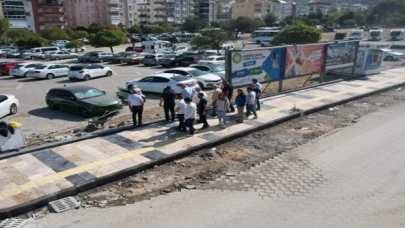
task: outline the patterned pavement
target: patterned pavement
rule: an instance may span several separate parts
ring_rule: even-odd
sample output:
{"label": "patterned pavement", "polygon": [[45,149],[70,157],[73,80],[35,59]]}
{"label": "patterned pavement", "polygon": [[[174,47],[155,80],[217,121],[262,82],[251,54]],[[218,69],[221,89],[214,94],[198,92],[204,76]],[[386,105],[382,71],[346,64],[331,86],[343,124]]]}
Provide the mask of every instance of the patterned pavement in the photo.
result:
{"label": "patterned pavement", "polygon": [[[291,114],[290,110],[294,107],[306,111],[318,108],[336,102],[364,95],[374,91],[405,83],[405,78],[401,73],[404,69],[399,68],[377,75],[368,77],[369,80],[363,80],[347,81],[264,99],[262,109],[259,113],[259,119],[246,121],[242,124],[233,123],[225,129],[218,128],[216,119],[209,119],[211,127],[203,131],[198,131],[194,137],[174,131],[176,123],[165,125],[161,123],[108,136],[86,140],[66,145],[6,159],[0,161],[0,217],[5,217],[18,213],[18,209],[33,205],[39,201],[47,201],[67,195],[71,195],[102,183],[114,180],[124,172],[139,171],[156,162],[187,152],[200,146],[206,145],[231,136],[242,133],[287,117]],[[315,169],[313,178],[322,181]],[[286,191],[293,194],[293,190],[286,187]],[[230,120],[235,119],[236,115],[230,115]]]}

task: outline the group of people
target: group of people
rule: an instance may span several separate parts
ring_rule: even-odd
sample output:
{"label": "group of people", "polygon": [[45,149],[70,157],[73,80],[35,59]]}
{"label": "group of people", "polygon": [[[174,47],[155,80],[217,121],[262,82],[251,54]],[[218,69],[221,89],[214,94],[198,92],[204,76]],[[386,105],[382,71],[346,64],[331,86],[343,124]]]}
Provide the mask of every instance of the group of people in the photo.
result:
{"label": "group of people", "polygon": [[[209,127],[207,120],[208,97],[206,93],[202,91],[199,87],[193,89],[184,84],[178,85],[183,89],[182,96],[177,96],[171,87],[167,86],[162,93],[159,106],[163,106],[166,122],[175,122],[175,112],[179,123],[178,130],[186,133],[188,127],[190,135],[194,135],[195,130],[194,125],[196,121],[203,124],[201,129],[205,129]],[[255,119],[258,118],[256,110],[260,110],[260,105],[259,98],[262,92],[262,86],[256,79],[252,79],[252,85],[247,88],[247,94],[241,89],[238,89],[234,102],[237,108],[238,116],[238,122],[243,123],[244,119],[253,114]],[[214,86],[214,90],[211,98],[213,111],[211,115],[218,117],[220,128],[226,128],[227,124],[227,119],[226,114],[230,112],[235,112],[233,101],[233,86],[223,79],[221,87]],[[132,113],[133,122],[134,126],[142,126],[143,99],[140,95],[140,90],[136,87],[128,98],[128,102]],[[197,113],[199,117],[197,121]],[[178,99],[177,104],[175,99]]]}

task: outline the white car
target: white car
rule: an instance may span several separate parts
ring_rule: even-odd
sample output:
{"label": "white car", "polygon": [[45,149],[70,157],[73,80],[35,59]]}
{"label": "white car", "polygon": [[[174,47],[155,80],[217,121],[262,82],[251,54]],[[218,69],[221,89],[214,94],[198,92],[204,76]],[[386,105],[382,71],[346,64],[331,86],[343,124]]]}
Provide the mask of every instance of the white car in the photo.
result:
{"label": "white car", "polygon": [[194,68],[188,67],[177,67],[179,68],[174,68],[163,71],[157,73],[169,73],[183,76],[187,76],[197,80],[198,84],[201,89],[207,88],[211,88],[215,85],[220,86],[222,83],[222,79],[220,76],[207,72],[198,70]]}
{"label": "white car", "polygon": [[387,61],[400,60],[404,58],[405,56],[403,53],[394,51],[390,49],[381,49],[384,53],[383,55],[383,59]]}
{"label": "white car", "polygon": [[78,65],[70,67],[68,74],[69,80],[73,80],[77,79],[84,80],[86,81],[96,77],[109,76],[113,75],[113,70],[109,67],[102,66],[97,64],[89,64],[85,65]]}
{"label": "white car", "polygon": [[210,56],[198,61],[199,64],[212,64],[221,65],[225,65],[225,56],[221,56],[215,55],[214,56]]}
{"label": "white car", "polygon": [[28,77],[28,71],[33,69],[44,64],[38,63],[18,63],[11,68],[9,72],[10,75],[16,77]]}
{"label": "white car", "polygon": [[185,52],[189,50],[189,48],[185,46],[179,46],[178,48],[177,46],[174,52],[175,54],[180,55],[178,54],[183,54]]}
{"label": "white car", "polygon": [[19,106],[19,102],[17,98],[13,95],[8,95],[0,94],[0,118],[10,114],[14,114],[17,113]]}
{"label": "white car", "polygon": [[173,90],[176,94],[181,94],[183,89],[177,85],[182,84],[187,84],[191,88],[195,89],[198,85],[197,81],[189,77],[176,75],[167,73],[158,73],[153,75],[152,75],[126,82],[126,86],[129,91],[136,87],[140,89],[145,92],[162,93],[167,86],[171,86]]}
{"label": "white car", "polygon": [[225,69],[224,67],[220,65],[210,64],[193,64],[189,66],[189,67],[197,69],[203,71],[215,74],[219,76],[224,79],[225,79]]}
{"label": "white car", "polygon": [[69,66],[68,65],[56,64],[50,64],[46,65],[41,65],[36,67],[29,71],[28,72],[28,77],[52,79],[55,77],[60,77],[67,76],[69,70]]}

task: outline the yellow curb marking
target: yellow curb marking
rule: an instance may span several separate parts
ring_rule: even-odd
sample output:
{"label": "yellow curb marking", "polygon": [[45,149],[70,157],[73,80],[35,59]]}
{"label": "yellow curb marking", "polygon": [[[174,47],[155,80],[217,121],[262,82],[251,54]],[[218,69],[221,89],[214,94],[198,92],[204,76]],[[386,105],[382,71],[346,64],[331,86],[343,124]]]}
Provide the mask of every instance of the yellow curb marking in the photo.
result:
{"label": "yellow curb marking", "polygon": [[[62,179],[68,176],[74,175],[82,172],[91,170],[101,166],[125,159],[148,152],[157,149],[152,147],[147,147],[138,149],[128,152],[112,156],[106,159],[101,160],[83,165],[67,170],[49,175],[26,183],[0,193],[0,200],[7,198],[39,186],[45,184]],[[326,99],[338,96],[366,88],[371,86],[374,87],[382,84],[404,78],[400,77],[396,77],[391,79],[382,81],[378,83],[371,85],[366,85],[331,94],[306,100],[295,104],[298,107],[307,104]],[[264,110],[260,113],[269,114],[290,108],[294,107],[294,104],[279,107],[269,110]],[[208,132],[196,134],[194,135],[198,137]],[[184,139],[189,137],[183,137],[179,139]]]}

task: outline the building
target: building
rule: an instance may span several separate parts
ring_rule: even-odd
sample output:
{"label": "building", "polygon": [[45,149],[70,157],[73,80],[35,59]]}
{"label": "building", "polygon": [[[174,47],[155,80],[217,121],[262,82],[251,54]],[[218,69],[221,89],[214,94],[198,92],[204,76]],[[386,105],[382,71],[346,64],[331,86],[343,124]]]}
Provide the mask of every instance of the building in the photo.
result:
{"label": "building", "polygon": [[245,1],[240,1],[236,2],[232,5],[231,14],[231,19],[235,19],[242,16],[244,17],[257,18],[262,18],[267,14],[272,12],[272,2],[267,2],[255,0],[243,0]]}
{"label": "building", "polygon": [[309,10],[307,5],[297,4],[296,4],[294,9],[293,7],[293,16],[304,16],[309,14]]}
{"label": "building", "polygon": [[184,23],[187,18],[191,17],[195,17],[195,4],[194,0],[137,0],[138,20],[139,24],[165,24],[180,25]]}
{"label": "building", "polygon": [[10,28],[13,29],[26,29],[36,33],[36,29],[34,19],[34,13],[31,1],[25,0],[3,0],[1,1],[2,9],[2,13],[6,19],[8,19],[10,23]]}
{"label": "building", "polygon": [[195,17],[201,21],[204,22],[208,23],[208,24],[216,20],[216,18],[215,1],[209,0],[197,0],[195,4]]}
{"label": "building", "polygon": [[271,6],[271,13],[275,14],[279,20],[282,20],[289,16],[293,15],[293,13],[296,7],[296,3],[283,1],[284,0],[273,0]]}
{"label": "building", "polygon": [[367,5],[357,4],[353,4],[343,3],[335,6],[335,8],[339,10],[339,11],[346,12],[350,12],[359,13],[364,12],[368,9]]}
{"label": "building", "polygon": [[[44,27],[48,25],[51,26],[57,26],[63,29],[67,24],[67,20],[65,14],[64,0],[28,0],[31,2],[34,18],[35,28],[36,32],[40,32],[46,28]],[[70,1],[72,0],[65,0]]]}
{"label": "building", "polygon": [[318,13],[327,14],[329,11],[330,10],[335,7],[332,1],[330,0],[320,0],[322,1],[315,0],[311,0],[308,4],[309,14],[314,14]]}

